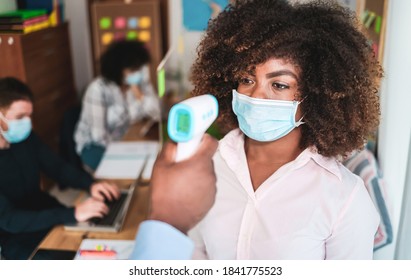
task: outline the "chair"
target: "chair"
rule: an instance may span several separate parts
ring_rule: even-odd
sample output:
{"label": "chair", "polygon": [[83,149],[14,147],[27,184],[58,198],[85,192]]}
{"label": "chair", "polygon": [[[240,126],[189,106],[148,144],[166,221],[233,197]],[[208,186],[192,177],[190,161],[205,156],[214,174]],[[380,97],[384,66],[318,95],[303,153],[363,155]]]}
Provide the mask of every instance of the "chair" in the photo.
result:
{"label": "chair", "polygon": [[[74,140],[74,134],[77,123],[80,117],[81,109],[81,105],[76,105],[65,112],[63,116],[62,124],[60,129],[60,133],[59,152],[62,158],[74,166],[80,169],[84,170],[82,162],[79,156],[76,151],[76,144]],[[60,188],[64,188],[68,186],[60,186]]]}
{"label": "chair", "polygon": [[353,153],[350,157],[346,159],[343,163],[349,170],[363,179],[366,188],[376,208],[380,215],[380,224],[374,239],[374,251],[375,251],[393,242],[393,230],[389,210],[387,206],[387,195],[385,189],[385,183],[376,159],[373,153],[366,148],[358,152]]}

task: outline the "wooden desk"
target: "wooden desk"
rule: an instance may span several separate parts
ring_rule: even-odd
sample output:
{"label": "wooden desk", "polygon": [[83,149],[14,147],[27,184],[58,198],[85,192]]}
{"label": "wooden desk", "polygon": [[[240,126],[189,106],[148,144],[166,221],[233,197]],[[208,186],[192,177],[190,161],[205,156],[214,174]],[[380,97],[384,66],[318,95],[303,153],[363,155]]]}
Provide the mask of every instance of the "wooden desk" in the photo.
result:
{"label": "wooden desk", "polygon": [[134,199],[131,201],[129,210],[126,217],[122,230],[117,233],[98,232],[76,231],[66,231],[62,225],[54,227],[40,244],[38,248],[47,249],[53,249],[74,250],[78,249],[83,239],[87,238],[98,239],[113,239],[134,240],[139,224],[146,219],[148,207],[149,189],[148,185],[143,187],[137,187],[135,191]]}
{"label": "wooden desk", "polygon": [[[146,219],[149,205],[149,189],[148,184],[144,186],[136,186],[134,194],[134,198],[131,202],[122,230],[117,233],[98,232],[78,231],[66,231],[62,225],[57,226],[52,229],[39,245],[37,249],[50,249],[73,250],[77,250],[79,247],[83,239],[87,238],[96,239],[113,239],[134,240],[139,224]],[[139,132],[144,124],[139,123],[132,126],[125,136],[123,141],[140,140],[149,140],[158,139],[158,125],[154,125],[144,137],[139,136]],[[133,183],[136,180],[109,180],[118,184],[119,187],[126,187]]]}

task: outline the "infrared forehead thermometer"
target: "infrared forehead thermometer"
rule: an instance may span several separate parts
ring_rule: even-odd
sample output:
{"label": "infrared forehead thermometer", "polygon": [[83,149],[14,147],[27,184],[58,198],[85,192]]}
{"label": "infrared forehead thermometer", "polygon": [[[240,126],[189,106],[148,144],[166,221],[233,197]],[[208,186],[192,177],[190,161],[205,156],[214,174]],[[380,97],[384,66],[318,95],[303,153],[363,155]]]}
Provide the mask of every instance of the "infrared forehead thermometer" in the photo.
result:
{"label": "infrared forehead thermometer", "polygon": [[218,116],[218,103],[216,98],[209,94],[193,97],[176,104],[170,109],[168,120],[168,133],[170,138],[174,141],[178,143],[176,159],[177,162],[188,158],[193,154],[194,154],[205,132]]}

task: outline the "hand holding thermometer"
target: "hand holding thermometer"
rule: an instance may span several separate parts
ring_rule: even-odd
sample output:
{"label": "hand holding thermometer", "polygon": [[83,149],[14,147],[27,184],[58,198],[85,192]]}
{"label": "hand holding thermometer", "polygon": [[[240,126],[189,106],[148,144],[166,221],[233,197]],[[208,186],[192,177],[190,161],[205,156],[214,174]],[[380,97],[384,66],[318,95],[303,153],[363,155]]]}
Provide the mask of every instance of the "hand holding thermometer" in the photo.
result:
{"label": "hand holding thermometer", "polygon": [[176,159],[177,162],[188,158],[193,154],[194,154],[205,132],[218,116],[218,103],[216,98],[209,94],[193,97],[176,104],[170,109],[168,120],[168,133],[170,138],[174,141],[178,143]]}

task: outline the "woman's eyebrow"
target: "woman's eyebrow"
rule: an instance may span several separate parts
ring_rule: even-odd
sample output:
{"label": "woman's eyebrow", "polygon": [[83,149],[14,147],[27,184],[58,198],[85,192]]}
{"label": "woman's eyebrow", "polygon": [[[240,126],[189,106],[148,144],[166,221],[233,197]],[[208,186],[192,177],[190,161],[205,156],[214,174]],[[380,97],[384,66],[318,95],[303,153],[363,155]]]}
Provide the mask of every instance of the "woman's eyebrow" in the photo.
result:
{"label": "woman's eyebrow", "polygon": [[298,78],[296,74],[288,70],[278,70],[280,71],[276,71],[268,73],[266,75],[267,78],[271,78],[279,76],[286,75],[290,76],[297,80]]}

